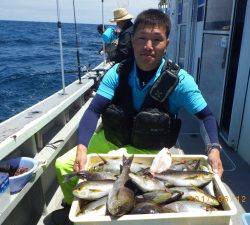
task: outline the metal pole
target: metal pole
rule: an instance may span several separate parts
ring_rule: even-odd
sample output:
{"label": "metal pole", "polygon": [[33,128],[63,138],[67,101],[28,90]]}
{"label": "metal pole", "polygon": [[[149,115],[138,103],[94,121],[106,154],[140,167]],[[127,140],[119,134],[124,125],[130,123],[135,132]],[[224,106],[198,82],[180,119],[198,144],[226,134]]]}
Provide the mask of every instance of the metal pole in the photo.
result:
{"label": "metal pole", "polygon": [[81,71],[80,56],[79,49],[80,45],[79,44],[78,35],[76,21],[75,5],[75,0],[73,0],[73,8],[74,16],[75,32],[76,46],[77,54],[77,58],[78,74],[79,84],[83,83],[81,81]]}
{"label": "metal pole", "polygon": [[60,9],[59,0],[56,0],[57,6],[57,10],[58,24],[57,22],[59,36],[60,52],[61,67],[62,83],[63,89],[63,93],[62,93],[64,96],[65,92],[65,85],[64,72],[64,68],[63,53],[62,42],[62,38],[61,27],[62,27],[60,19]]}
{"label": "metal pole", "polygon": [[[100,0],[102,1],[102,20],[103,32],[104,30],[104,0]],[[104,65],[106,65],[106,53],[104,40],[102,40],[103,46],[103,50],[104,54],[103,55]]]}

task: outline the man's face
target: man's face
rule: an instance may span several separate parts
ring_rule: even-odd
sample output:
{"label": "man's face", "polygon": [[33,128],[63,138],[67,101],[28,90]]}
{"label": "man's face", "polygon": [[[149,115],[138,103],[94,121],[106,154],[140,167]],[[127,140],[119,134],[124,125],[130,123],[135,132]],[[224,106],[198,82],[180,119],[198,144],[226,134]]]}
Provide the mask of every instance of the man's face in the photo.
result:
{"label": "man's face", "polygon": [[116,23],[119,28],[121,29],[123,27],[124,21],[117,21]]}
{"label": "man's face", "polygon": [[134,53],[135,58],[137,65],[141,70],[145,71],[149,71],[154,69],[158,67],[164,55],[165,55],[166,49],[169,43],[169,39],[167,39],[166,34],[166,28],[162,27],[139,26],[135,32],[132,39],[132,42]]}

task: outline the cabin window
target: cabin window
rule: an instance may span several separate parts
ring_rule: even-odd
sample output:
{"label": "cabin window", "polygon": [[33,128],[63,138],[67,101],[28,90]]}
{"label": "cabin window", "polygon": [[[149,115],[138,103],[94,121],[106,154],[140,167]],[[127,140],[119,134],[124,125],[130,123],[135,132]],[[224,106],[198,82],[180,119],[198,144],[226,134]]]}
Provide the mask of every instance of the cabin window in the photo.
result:
{"label": "cabin window", "polygon": [[187,23],[188,19],[189,2],[189,1],[190,0],[178,0],[178,24],[185,23]]}
{"label": "cabin window", "polygon": [[187,23],[188,21],[188,16],[189,4],[189,0],[183,0],[182,3],[183,7],[182,8],[182,23]]}
{"label": "cabin window", "polygon": [[233,0],[207,0],[206,13],[205,26],[205,30],[217,30],[226,31],[230,30],[230,26],[231,16],[233,4]]}
{"label": "cabin window", "polygon": [[178,24],[182,23],[182,1],[180,0],[178,2]]}
{"label": "cabin window", "polygon": [[198,4],[197,15],[197,22],[205,20],[204,19],[204,12],[205,4],[205,0],[198,0]]}
{"label": "cabin window", "polygon": [[181,25],[180,30],[180,38],[179,53],[179,57],[178,64],[181,65],[179,66],[183,68],[184,67],[185,55],[186,38],[186,25]]}
{"label": "cabin window", "polygon": [[225,79],[225,68],[227,48],[228,39],[228,35],[208,34],[204,34],[203,50],[202,55],[201,71],[200,84],[200,88],[210,108],[218,121],[220,121],[221,109],[223,98],[223,94],[224,88],[223,90]]}

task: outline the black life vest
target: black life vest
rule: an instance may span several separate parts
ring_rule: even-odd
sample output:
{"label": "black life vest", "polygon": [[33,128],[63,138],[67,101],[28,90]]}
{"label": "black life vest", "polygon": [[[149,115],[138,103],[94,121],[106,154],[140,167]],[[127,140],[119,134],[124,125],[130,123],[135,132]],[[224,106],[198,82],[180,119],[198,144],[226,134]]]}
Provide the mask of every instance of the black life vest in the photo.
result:
{"label": "black life vest", "polygon": [[111,103],[102,115],[102,120],[106,139],[111,142],[120,147],[130,144],[136,148],[147,149],[160,149],[164,147],[171,147],[176,143],[181,125],[180,119],[176,119],[168,110],[168,97],[178,84],[179,80],[178,76],[179,66],[170,61],[166,61],[161,71],[161,75],[157,79],[146,96],[139,113],[133,107],[132,91],[128,83],[128,79],[133,63],[133,59],[129,59],[121,62],[117,68],[117,72],[119,75],[119,83]]}

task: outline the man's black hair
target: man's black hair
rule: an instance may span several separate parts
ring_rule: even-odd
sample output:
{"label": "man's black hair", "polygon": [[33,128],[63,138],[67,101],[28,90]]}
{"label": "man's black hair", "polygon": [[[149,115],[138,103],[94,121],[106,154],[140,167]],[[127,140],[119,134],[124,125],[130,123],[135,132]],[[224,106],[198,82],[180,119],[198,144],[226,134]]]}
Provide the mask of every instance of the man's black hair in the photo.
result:
{"label": "man's black hair", "polygon": [[103,25],[101,24],[100,24],[97,26],[97,30],[100,34],[104,33],[105,29],[105,25],[104,27],[104,31],[103,29]]}
{"label": "man's black hair", "polygon": [[161,27],[165,27],[166,31],[166,36],[168,39],[171,27],[171,22],[169,16],[161,11],[157,9],[149,9],[142,12],[136,17],[133,28],[133,34],[137,30],[139,26],[147,26],[156,27],[154,26]]}

